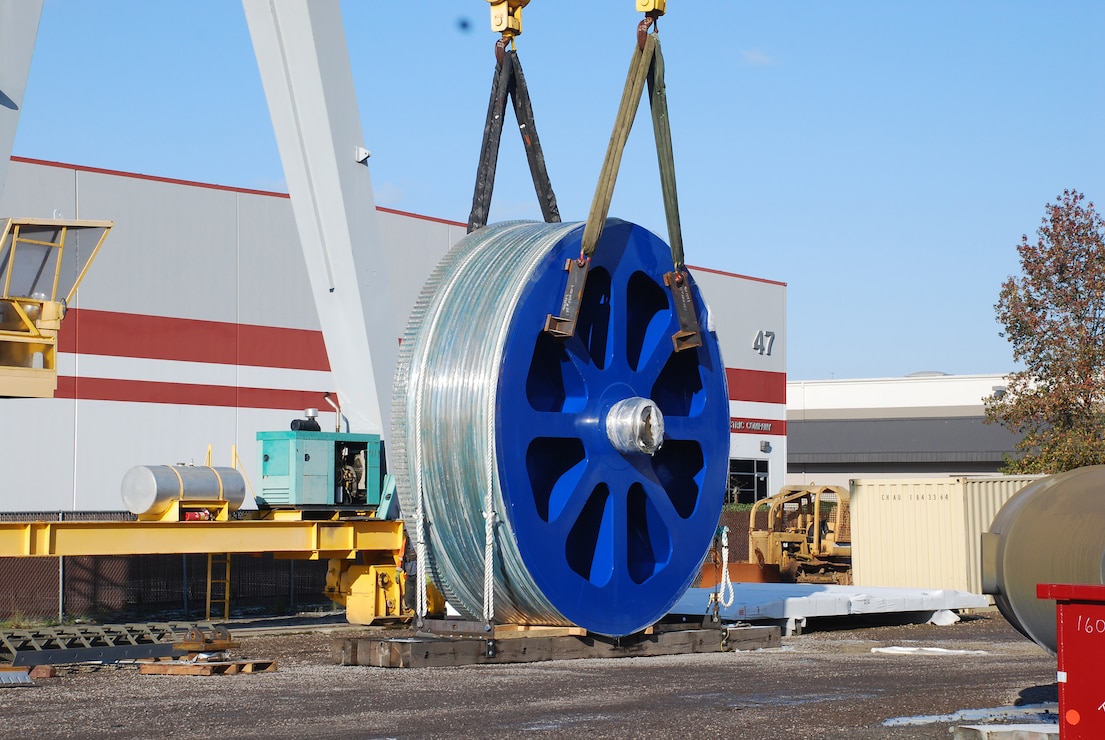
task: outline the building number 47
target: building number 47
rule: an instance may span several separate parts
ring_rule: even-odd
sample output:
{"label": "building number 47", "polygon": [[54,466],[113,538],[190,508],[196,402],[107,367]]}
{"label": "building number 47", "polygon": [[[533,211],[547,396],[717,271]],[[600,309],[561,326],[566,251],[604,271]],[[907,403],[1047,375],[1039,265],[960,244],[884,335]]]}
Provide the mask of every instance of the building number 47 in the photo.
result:
{"label": "building number 47", "polygon": [[758,333],[753,345],[753,350],[757,352],[761,355],[771,356],[772,350],[776,335],[774,331],[765,331],[761,330]]}

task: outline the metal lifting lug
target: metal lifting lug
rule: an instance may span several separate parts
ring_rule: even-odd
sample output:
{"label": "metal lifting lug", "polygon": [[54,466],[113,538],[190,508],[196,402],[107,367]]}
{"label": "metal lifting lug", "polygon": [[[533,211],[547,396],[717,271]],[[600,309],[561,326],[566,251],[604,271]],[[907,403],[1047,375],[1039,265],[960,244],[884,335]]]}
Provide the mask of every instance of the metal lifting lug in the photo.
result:
{"label": "metal lifting lug", "polygon": [[690,290],[690,284],[684,271],[678,270],[664,274],[664,281],[671,291],[676,314],[680,324],[680,330],[671,336],[676,353],[677,352],[702,346],[702,341],[694,303]]}
{"label": "metal lifting lug", "polygon": [[590,258],[582,256],[578,259],[566,259],[565,270],[569,273],[560,311],[558,316],[547,315],[544,330],[559,339],[567,339],[574,335],[590,262]]}

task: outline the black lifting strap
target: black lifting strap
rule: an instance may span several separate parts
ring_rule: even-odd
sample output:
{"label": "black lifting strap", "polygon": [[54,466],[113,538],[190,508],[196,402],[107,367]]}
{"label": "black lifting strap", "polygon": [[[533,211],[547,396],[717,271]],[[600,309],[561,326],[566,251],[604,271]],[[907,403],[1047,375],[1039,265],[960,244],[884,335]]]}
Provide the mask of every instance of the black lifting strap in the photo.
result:
{"label": "black lifting strap", "polygon": [[608,215],[622,156],[645,85],[647,81],[674,271],[664,275],[664,281],[671,291],[680,330],[672,336],[675,352],[701,346],[700,331],[685,267],[672,146],[665,85],[663,59],[657,34],[642,35],[633,57],[606,155],[583,235],[579,260],[570,260],[566,266],[569,276],[559,315],[547,315],[545,330],[556,337],[565,338],[573,336],[589,262],[597,247]]}
{"label": "black lifting strap", "polygon": [[531,100],[517,53],[512,50],[499,55],[494,76],[468,226],[469,233],[486,225],[492,197],[498,154],[506,109],[507,97],[511,99],[528,160],[532,178],[545,222],[556,223],[561,221],[555,197],[548,175],[535,123]]}

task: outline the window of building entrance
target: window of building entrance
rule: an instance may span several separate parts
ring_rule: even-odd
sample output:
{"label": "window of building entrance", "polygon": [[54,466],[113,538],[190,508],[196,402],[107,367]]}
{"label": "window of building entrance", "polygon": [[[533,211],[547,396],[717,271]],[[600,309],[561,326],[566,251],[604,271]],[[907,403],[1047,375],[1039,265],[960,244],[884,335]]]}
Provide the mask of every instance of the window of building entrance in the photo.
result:
{"label": "window of building entrance", "polygon": [[733,503],[750,504],[768,496],[768,460],[744,459],[732,459],[730,465],[729,484],[725,503]]}

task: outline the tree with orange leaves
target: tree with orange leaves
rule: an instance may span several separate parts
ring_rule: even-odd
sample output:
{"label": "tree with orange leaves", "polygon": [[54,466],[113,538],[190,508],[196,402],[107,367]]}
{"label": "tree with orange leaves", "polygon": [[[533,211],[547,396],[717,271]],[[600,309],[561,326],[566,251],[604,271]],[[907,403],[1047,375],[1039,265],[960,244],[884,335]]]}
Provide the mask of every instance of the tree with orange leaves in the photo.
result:
{"label": "tree with orange leaves", "polygon": [[1019,456],[1006,458],[1005,472],[1053,474],[1078,467],[1105,463],[1105,221],[1082,193],[1065,189],[1055,204],[1048,204],[1034,243],[1023,235],[1018,249],[1022,275],[1010,277],[1003,284],[996,308],[998,321],[1006,328],[1002,334],[1012,345],[1014,358],[1025,369],[1009,374],[1005,392],[986,399],[987,422],[997,422],[1023,437],[1016,447]]}

